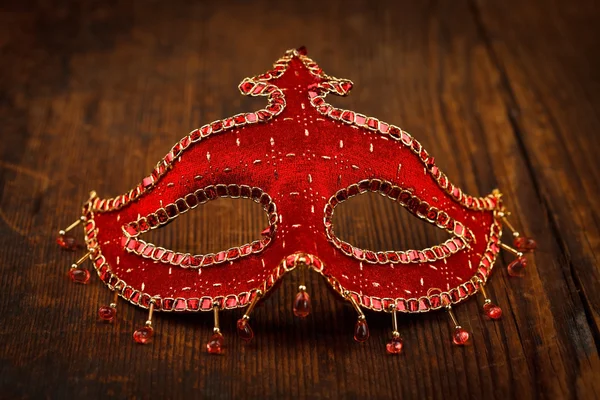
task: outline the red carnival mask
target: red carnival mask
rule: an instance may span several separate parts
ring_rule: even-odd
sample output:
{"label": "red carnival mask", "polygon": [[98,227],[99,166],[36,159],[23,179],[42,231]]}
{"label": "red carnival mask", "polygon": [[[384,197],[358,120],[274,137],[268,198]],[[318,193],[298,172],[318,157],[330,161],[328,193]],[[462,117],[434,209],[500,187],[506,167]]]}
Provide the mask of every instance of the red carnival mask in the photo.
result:
{"label": "red carnival mask", "polygon": [[[240,114],[202,126],[180,140],[141,183],[126,194],[110,199],[100,199],[94,192],[82,208],[87,254],[71,267],[70,276],[76,282],[87,283],[90,273],[79,265],[90,258],[101,280],[116,294],[139,306],[151,309],[147,324],[133,334],[137,342],[145,343],[152,337],[152,311],[212,311],[248,307],[245,316],[238,321],[238,333],[248,341],[254,336],[248,322],[252,308],[287,272],[302,265],[320,273],[336,292],[352,303],[359,315],[355,330],[355,340],[364,342],[369,334],[362,308],[393,313],[394,319],[393,337],[386,349],[391,353],[401,352],[402,342],[396,328],[396,312],[415,313],[445,308],[451,314],[455,327],[453,342],[463,345],[470,336],[458,323],[450,307],[481,290],[484,295],[484,311],[492,320],[500,317],[502,311],[485,296],[484,287],[501,246],[518,256],[507,268],[510,275],[519,275],[526,263],[522,253],[533,249],[536,243],[513,230],[516,250],[501,243],[501,227],[506,214],[498,190],[485,197],[472,197],[453,185],[418,141],[398,127],[358,113],[329,106],[324,97],[329,93],[345,96],[351,89],[352,81],[329,77],[301,49],[288,51],[267,73],[243,80],[238,89],[245,95],[267,97],[268,106],[255,112]],[[199,205],[219,197],[248,198],[261,204],[270,221],[262,239],[213,254],[183,254],[148,243],[143,236],[148,230],[159,228]],[[418,218],[452,234],[450,239],[429,248],[378,252],[357,248],[337,238],[332,220],[335,207],[349,198],[367,192],[377,192],[397,202]],[[294,305],[296,315],[305,316],[310,308],[308,295],[302,287]],[[217,327],[207,347],[209,352],[220,353],[223,338]],[[100,308],[100,317],[109,321],[116,317],[116,303]],[[58,242],[65,248],[75,248],[74,240],[66,233],[76,224],[61,232]]]}

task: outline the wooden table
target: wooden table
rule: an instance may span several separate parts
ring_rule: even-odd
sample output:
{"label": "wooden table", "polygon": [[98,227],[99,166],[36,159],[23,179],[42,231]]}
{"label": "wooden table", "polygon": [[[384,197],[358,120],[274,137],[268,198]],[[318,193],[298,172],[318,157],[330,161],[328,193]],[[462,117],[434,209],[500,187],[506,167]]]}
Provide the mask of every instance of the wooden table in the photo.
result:
{"label": "wooden table", "polygon": [[[597,165],[600,148],[600,110],[599,7],[593,2],[481,0],[428,2],[233,2],[219,6],[214,2],[39,1],[36,7],[17,1],[4,3],[0,10],[0,296],[0,397],[5,398],[452,398],[600,398],[600,296],[598,258],[600,251],[600,169]],[[228,348],[225,357],[209,356],[204,349],[213,324],[211,315],[156,315],[157,337],[150,346],[134,345],[131,334],[145,317],[145,311],[122,304],[116,325],[97,322],[97,306],[110,302],[110,293],[96,280],[86,287],[70,284],[65,274],[75,255],[61,252],[54,243],[56,232],[77,217],[78,207],[92,188],[104,197],[124,193],[141,179],[180,137],[206,122],[253,108],[259,101],[241,97],[235,87],[243,77],[264,72],[286,49],[302,45],[329,74],[354,80],[353,94],[335,103],[395,123],[416,136],[447,174],[469,194],[486,194],[496,186],[503,191],[515,225],[538,240],[539,248],[522,279],[509,279],[504,268],[511,256],[500,257],[488,292],[505,310],[501,322],[489,322],[480,312],[480,298],[455,308],[462,324],[474,334],[470,347],[451,346],[449,318],[443,311],[399,318],[406,349],[400,357],[388,356],[384,350],[391,329],[389,315],[367,313],[372,338],[362,346],[352,341],[353,309],[335,300],[318,274],[292,274],[255,315],[256,342],[246,347],[234,335],[234,325],[240,311],[221,315]],[[399,206],[367,195],[351,204],[339,227],[347,239],[374,249],[432,242],[434,232],[411,220]],[[184,248],[213,248],[254,235],[259,220],[250,204],[223,202],[159,236]],[[307,283],[314,302],[312,315],[304,321],[294,318],[290,308],[298,283]],[[202,220],[221,224],[221,233],[211,234]]]}

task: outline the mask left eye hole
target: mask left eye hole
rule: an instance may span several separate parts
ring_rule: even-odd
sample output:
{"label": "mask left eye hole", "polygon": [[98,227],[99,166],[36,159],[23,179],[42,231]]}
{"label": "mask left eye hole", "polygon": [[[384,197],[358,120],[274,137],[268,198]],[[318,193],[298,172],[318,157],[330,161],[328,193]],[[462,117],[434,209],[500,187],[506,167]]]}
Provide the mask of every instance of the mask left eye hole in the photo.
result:
{"label": "mask left eye hole", "polygon": [[[259,188],[242,185],[211,185],[166,205],[123,226],[123,245],[126,251],[157,261],[186,268],[206,267],[260,252],[269,245],[275,235],[278,218],[277,208],[271,197]],[[189,241],[185,249],[172,250],[152,243],[175,242],[175,236],[178,242]],[[200,238],[196,236],[196,232],[207,232],[210,236]],[[171,225],[176,219],[180,220]]]}

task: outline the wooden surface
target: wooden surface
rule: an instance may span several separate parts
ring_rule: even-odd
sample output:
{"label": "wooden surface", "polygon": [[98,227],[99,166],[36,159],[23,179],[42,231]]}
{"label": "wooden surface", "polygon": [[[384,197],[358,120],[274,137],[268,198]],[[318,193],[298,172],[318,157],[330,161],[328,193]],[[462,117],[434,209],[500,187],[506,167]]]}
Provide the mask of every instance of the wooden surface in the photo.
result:
{"label": "wooden surface", "polygon": [[[447,398],[600,398],[600,295],[598,259],[600,252],[600,171],[597,154],[600,149],[600,47],[599,8],[594,2],[527,1],[287,2],[106,2],[3,2],[0,12],[0,398]],[[222,327],[226,337],[227,355],[209,357],[204,350],[212,325],[211,315],[156,315],[157,339],[149,346],[133,345],[131,334],[147,317],[143,311],[121,303],[115,326],[97,322],[96,307],[110,301],[109,291],[96,280],[86,287],[70,284],[65,274],[74,256],[60,251],[54,243],[55,232],[72,221],[90,189],[105,197],[123,193],[138,182],[182,135],[206,122],[253,108],[261,101],[242,98],[235,87],[243,77],[263,72],[287,49],[303,45],[329,74],[354,80],[352,96],[334,102],[397,124],[417,137],[447,174],[469,194],[485,194],[497,186],[503,191],[515,225],[537,239],[540,249],[531,259],[524,279],[510,279],[503,268],[511,256],[501,257],[489,286],[490,295],[504,308],[503,320],[491,323],[480,314],[480,298],[455,309],[462,324],[474,334],[471,347],[451,346],[449,317],[442,312],[399,319],[406,350],[399,358],[385,355],[384,346],[390,335],[389,315],[367,314],[372,339],[360,346],[351,340],[355,314],[348,305],[337,302],[316,274],[299,273],[286,277],[281,289],[254,313],[255,343],[245,347],[234,335],[234,322],[241,312],[222,313]],[[345,238],[374,249],[433,243],[433,233],[405,215],[405,211],[377,197],[369,196],[350,202],[340,223]],[[260,224],[259,213],[246,202],[222,202],[181,223],[179,229],[168,227],[159,239],[184,249],[220,247],[255,235]],[[296,286],[305,281],[314,300],[312,315],[304,321],[294,318],[290,309]],[[367,222],[373,216],[381,226]]]}

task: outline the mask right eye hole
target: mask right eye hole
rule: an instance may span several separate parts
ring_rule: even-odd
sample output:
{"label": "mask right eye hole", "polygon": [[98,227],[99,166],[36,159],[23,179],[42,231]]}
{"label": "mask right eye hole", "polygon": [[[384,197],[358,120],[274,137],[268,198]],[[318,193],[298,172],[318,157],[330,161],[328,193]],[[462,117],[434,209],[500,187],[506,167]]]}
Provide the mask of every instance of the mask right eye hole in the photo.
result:
{"label": "mask right eye hole", "polygon": [[460,222],[453,219],[448,214],[420,199],[411,191],[377,179],[369,179],[340,190],[330,197],[326,206],[324,220],[326,234],[331,243],[345,254],[358,260],[381,264],[396,263],[406,264],[432,262],[446,258],[466,248],[468,243],[474,238],[471,231]]}
{"label": "mask right eye hole", "polygon": [[450,233],[418,220],[398,203],[373,192],[368,192],[361,196],[354,196],[336,207],[332,222],[335,227],[335,233],[338,238],[362,249],[370,249],[374,251],[384,251],[392,249],[398,250],[416,248],[426,248],[445,241],[451,237]]}

